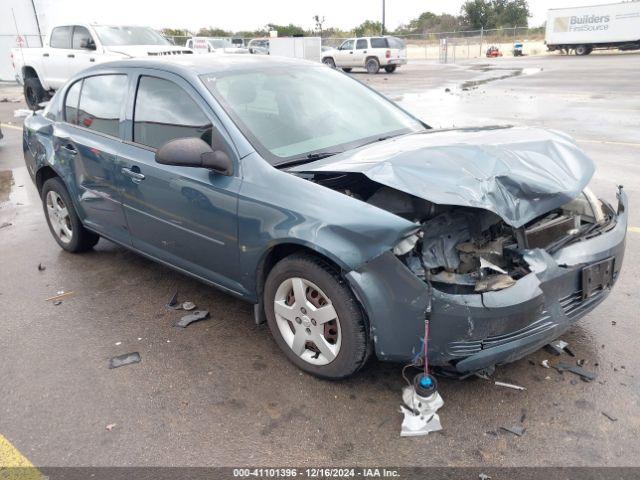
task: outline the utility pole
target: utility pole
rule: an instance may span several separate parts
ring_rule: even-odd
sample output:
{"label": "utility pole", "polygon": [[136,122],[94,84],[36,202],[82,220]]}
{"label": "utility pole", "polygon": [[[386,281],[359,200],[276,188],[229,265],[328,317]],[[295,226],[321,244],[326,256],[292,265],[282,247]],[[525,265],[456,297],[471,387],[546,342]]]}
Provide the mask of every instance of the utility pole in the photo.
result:
{"label": "utility pole", "polygon": [[381,34],[384,35],[385,33],[385,9],[385,0],[382,0],[382,30]]}

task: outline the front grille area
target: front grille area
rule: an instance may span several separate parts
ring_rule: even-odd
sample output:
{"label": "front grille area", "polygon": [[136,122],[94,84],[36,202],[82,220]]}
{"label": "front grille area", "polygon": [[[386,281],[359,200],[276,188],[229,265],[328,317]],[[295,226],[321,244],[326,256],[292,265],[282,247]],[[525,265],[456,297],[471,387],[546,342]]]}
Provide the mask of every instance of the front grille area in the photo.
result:
{"label": "front grille area", "polygon": [[479,352],[482,350],[494,347],[526,337],[553,329],[556,325],[552,320],[547,311],[543,311],[539,320],[519,330],[506,334],[494,336],[490,336],[482,340],[451,342],[448,346],[448,353],[454,356],[465,357]]}
{"label": "front grille area", "polygon": [[170,50],[168,51],[152,52],[148,52],[149,57],[150,56],[158,56],[175,55],[190,54],[194,53],[192,51],[176,50]]}
{"label": "front grille area", "polygon": [[561,306],[564,313],[568,318],[572,319],[581,314],[586,310],[592,307],[603,299],[607,290],[601,290],[596,292],[587,299],[583,299],[583,294],[582,290],[579,290],[559,300]]}

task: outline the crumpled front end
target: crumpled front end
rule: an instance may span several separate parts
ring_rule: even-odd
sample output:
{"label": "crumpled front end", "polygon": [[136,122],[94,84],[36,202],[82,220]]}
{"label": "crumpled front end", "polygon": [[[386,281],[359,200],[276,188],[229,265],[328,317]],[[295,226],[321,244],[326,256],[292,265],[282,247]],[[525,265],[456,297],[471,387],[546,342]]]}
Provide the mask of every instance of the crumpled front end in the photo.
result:
{"label": "crumpled front end", "polygon": [[415,246],[407,245],[369,261],[347,275],[347,279],[368,314],[378,357],[385,360],[409,361],[419,354],[424,330],[424,321],[429,292],[427,281],[433,286],[429,357],[430,364],[454,369],[461,373],[475,371],[516,360],[538,349],[560,334],[604,300],[618,277],[623,261],[627,223],[627,196],[619,190],[617,211],[603,201],[601,212],[588,216],[582,204],[574,202],[516,229],[505,228],[482,211],[477,214],[466,233],[455,234],[465,228],[448,218],[439,242],[430,242],[430,236],[437,228],[428,225],[417,232]]}

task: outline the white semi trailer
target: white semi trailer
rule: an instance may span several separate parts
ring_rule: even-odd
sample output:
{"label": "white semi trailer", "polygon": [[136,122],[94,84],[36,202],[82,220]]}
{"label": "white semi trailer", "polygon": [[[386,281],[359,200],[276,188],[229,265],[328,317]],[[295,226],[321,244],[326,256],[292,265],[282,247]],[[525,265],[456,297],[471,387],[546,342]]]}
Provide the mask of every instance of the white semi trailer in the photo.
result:
{"label": "white semi trailer", "polygon": [[546,25],[545,42],[550,51],[563,50],[567,52],[572,51],[579,55],[587,55],[595,49],[606,49],[633,50],[640,49],[640,1],[556,9],[549,10]]}

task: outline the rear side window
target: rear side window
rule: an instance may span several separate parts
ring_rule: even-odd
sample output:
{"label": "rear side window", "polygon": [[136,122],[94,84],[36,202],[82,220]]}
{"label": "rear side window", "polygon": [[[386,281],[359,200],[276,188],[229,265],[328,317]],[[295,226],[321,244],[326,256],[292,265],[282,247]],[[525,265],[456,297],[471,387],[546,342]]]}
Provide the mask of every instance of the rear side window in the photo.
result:
{"label": "rear side window", "polygon": [[356,49],[366,49],[368,48],[367,39],[359,39],[357,40]]}
{"label": "rear side window", "polygon": [[53,29],[50,40],[50,47],[54,48],[58,48],[71,49],[71,26],[64,26],[62,27],[57,27]]}
{"label": "rear side window", "polygon": [[76,26],[73,31],[72,44],[72,49],[82,49],[87,47],[87,45],[92,44],[93,40],[88,30],[84,27],[80,26]]}
{"label": "rear side window", "polygon": [[126,97],[127,83],[127,75],[101,75],[85,78],[84,80],[80,97],[78,113],[78,125],[102,133],[114,136],[119,136],[119,125],[121,108]]}
{"label": "rear side window", "polygon": [[402,39],[395,37],[390,37],[387,39],[388,41],[389,48],[398,49],[405,49],[406,47],[405,43]]}
{"label": "rear side window", "polygon": [[184,138],[195,137],[203,139],[207,144],[212,145],[212,124],[193,99],[181,87],[170,81],[154,77],[142,76],[139,82],[134,111],[134,122],[133,141],[137,143],[157,149],[168,141],[178,138]]}
{"label": "rear side window", "polygon": [[78,124],[78,107],[82,85],[82,80],[75,82],[68,90],[65,101],[65,118],[66,122],[76,125]]}
{"label": "rear side window", "polygon": [[370,40],[371,44],[371,48],[388,48],[387,38],[371,38]]}

